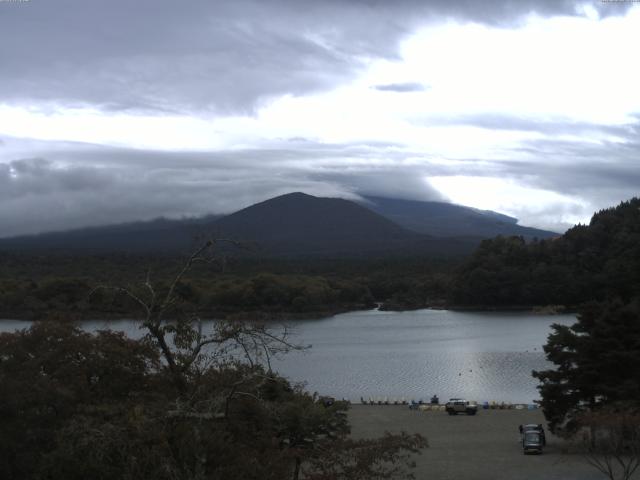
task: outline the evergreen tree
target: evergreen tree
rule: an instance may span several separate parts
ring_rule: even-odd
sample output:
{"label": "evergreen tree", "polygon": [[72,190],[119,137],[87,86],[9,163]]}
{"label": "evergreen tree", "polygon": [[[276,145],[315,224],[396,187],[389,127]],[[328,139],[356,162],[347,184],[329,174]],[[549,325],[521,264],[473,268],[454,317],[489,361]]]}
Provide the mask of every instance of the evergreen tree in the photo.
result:
{"label": "evergreen tree", "polygon": [[558,305],[576,306],[591,300],[603,300],[607,298],[620,297],[627,301],[632,297],[640,295],[640,198],[634,198],[615,207],[600,211],[594,214],[589,225],[578,225],[570,229],[562,236],[555,239],[527,243],[520,237],[498,237],[484,241],[469,259],[458,270],[452,284],[449,299],[455,305]]}
{"label": "evergreen tree", "polygon": [[640,408],[640,305],[640,297],[625,303],[619,299],[598,303],[587,304],[581,310],[576,323],[570,327],[555,324],[544,349],[548,360],[556,365],[556,369],[532,373],[542,382],[539,388],[542,398],[541,404],[552,431],[569,434],[576,430],[581,414],[612,405],[622,405],[631,410]]}

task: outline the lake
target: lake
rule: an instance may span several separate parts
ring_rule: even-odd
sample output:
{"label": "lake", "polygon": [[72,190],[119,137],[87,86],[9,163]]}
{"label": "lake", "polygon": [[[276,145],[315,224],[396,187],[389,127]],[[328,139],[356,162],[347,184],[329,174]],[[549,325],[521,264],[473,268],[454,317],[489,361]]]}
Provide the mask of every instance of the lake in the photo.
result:
{"label": "lake", "polygon": [[[548,368],[542,349],[553,323],[569,325],[575,322],[575,315],[541,315],[524,312],[458,312],[443,310],[421,310],[405,312],[385,312],[374,310],[344,313],[324,319],[287,322],[293,329],[293,340],[301,344],[311,344],[312,348],[302,352],[294,352],[274,361],[274,368],[293,381],[307,380],[307,390],[357,401],[361,398],[380,397],[415,399],[427,399],[436,393],[442,400],[454,397],[460,397],[481,401],[501,401],[517,403],[530,403],[539,397],[531,371]],[[110,328],[124,331],[135,338],[141,334],[134,321],[88,321],[83,324],[87,330]],[[10,331],[27,326],[25,322],[1,320],[0,331]]]}

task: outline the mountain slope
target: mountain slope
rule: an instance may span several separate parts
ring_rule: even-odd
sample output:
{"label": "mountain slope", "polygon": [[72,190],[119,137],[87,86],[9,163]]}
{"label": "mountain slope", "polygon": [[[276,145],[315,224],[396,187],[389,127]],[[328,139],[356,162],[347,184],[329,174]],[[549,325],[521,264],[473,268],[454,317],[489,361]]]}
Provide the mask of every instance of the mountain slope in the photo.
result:
{"label": "mountain slope", "polygon": [[160,219],[149,222],[142,222],[4,239],[0,239],[0,250],[19,251],[63,251],[71,253],[88,252],[173,253],[191,251],[197,243],[196,237],[226,237],[252,244],[249,255],[291,255],[356,256],[378,254],[398,254],[441,255],[470,253],[481,239],[501,234],[543,238],[555,235],[549,232],[518,226],[515,219],[503,215],[445,203],[408,201],[367,196],[365,204],[337,198],[321,198],[301,193],[291,193],[261,202],[222,218],[212,216],[195,219],[172,220]]}
{"label": "mountain slope", "polygon": [[155,253],[180,251],[192,248],[195,238],[204,234],[219,217],[215,216],[207,216],[202,218],[192,219],[171,220],[162,218],[146,222],[137,222],[107,226],[93,227],[67,231],[45,233],[41,234],[0,239],[0,250],[19,251],[106,252]]}
{"label": "mountain slope", "polygon": [[224,235],[257,242],[260,250],[276,254],[355,254],[379,251],[389,251],[412,247],[421,240],[421,236],[402,228],[389,220],[354,202],[337,198],[320,198],[301,193],[290,193],[253,205],[221,219],[215,223],[214,228]]}
{"label": "mountain slope", "polygon": [[491,238],[498,235],[511,236],[522,236],[526,239],[539,238],[539,239],[557,237],[558,233],[518,225],[516,218],[490,211],[441,202],[429,202],[395,199],[371,196],[366,196],[363,205],[375,212],[393,221],[403,227],[419,233],[440,237],[468,237]]}
{"label": "mountain slope", "polygon": [[11,238],[0,240],[0,250],[28,252],[39,251],[62,251],[70,253],[93,252],[167,253],[185,252],[191,250],[197,242],[194,237],[233,238],[251,247],[242,254],[253,255],[300,256],[310,255],[321,256],[404,255],[410,254],[431,255],[469,254],[477,244],[477,239],[444,239],[427,236],[406,229],[357,203],[337,198],[321,198],[299,193],[291,193],[256,204],[222,218],[206,217],[201,219],[175,220],[161,219],[154,221]]}

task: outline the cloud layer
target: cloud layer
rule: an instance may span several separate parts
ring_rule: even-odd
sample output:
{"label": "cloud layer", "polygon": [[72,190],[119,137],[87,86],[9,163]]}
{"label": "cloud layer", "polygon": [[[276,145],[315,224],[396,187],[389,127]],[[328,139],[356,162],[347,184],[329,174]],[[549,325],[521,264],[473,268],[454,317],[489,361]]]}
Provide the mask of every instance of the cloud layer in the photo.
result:
{"label": "cloud layer", "polygon": [[[186,3],[169,0],[103,1],[53,0],[48,2],[0,3],[0,55],[4,72],[0,80],[0,98],[6,101],[31,101],[88,105],[118,110],[187,111],[204,109],[227,113],[252,111],[258,102],[283,94],[297,95],[331,88],[347,80],[373,58],[398,58],[398,43],[421,25],[452,19],[503,26],[517,23],[526,15],[533,13],[543,16],[585,14],[575,2],[567,0],[490,0],[482,2],[466,2],[402,0],[391,2],[372,0],[339,1],[287,0],[216,2],[193,0]],[[602,15],[623,13],[628,5],[597,2],[593,7]]]}
{"label": "cloud layer", "polygon": [[[356,199],[363,194],[422,200],[448,200],[430,183],[430,179],[443,178],[456,179],[462,172],[475,190],[474,201],[458,202],[483,207],[481,196],[490,197],[501,186],[484,180],[507,178],[518,180],[516,194],[525,196],[528,188],[543,192],[542,201],[525,202],[526,208],[505,209],[529,224],[562,231],[572,218],[588,218],[593,210],[638,194],[640,171],[635,165],[640,144],[626,144],[622,152],[632,157],[629,162],[601,160],[611,156],[611,144],[581,151],[571,142],[561,145],[548,145],[544,142],[532,142],[526,147],[537,152],[537,158],[544,158],[550,150],[554,156],[561,148],[567,151],[564,161],[489,160],[467,159],[451,164],[391,145],[321,144],[296,139],[268,149],[200,152],[168,152],[46,142],[30,143],[29,150],[50,152],[48,158],[27,158],[0,163],[0,216],[3,236],[155,218],[161,216],[177,218],[217,213],[228,213],[268,198],[293,191],[302,191],[315,195]],[[22,140],[5,138],[5,147],[16,147]],[[572,198],[590,198],[588,203],[566,200]],[[563,192],[563,199],[551,192]],[[510,190],[504,190],[505,197],[512,194]],[[585,156],[594,157],[586,163]]]}
{"label": "cloud layer", "polygon": [[239,0],[231,2],[148,0],[127,1],[53,0],[45,2],[0,2],[0,236],[152,218],[226,213],[276,195],[296,191],[328,196],[377,195],[426,200],[448,200],[515,215],[525,224],[560,230],[589,216],[592,211],[639,194],[640,72],[631,59],[635,51],[640,15],[631,3],[597,2],[587,3],[564,0],[490,0],[485,2],[348,0]]}

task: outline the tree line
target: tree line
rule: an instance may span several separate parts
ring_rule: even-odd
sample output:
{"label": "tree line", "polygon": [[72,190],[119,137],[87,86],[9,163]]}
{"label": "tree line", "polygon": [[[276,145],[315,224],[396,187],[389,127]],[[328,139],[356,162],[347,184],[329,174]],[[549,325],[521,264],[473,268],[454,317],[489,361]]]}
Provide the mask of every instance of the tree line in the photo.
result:
{"label": "tree line", "polygon": [[199,316],[184,299],[184,284],[193,265],[209,260],[204,254],[212,245],[207,243],[187,260],[170,281],[156,282],[150,274],[136,284],[98,284],[93,293],[116,294],[136,305],[145,337],[135,341],[113,331],[85,332],[69,321],[43,321],[17,332],[0,334],[0,478],[11,480],[56,478],[75,479],[241,479],[343,480],[411,478],[412,456],[428,445],[423,437],[404,433],[363,440],[350,439],[346,403],[306,392],[301,385],[293,384],[270,370],[270,357],[303,347],[289,343],[286,329],[278,330],[257,322],[217,321],[206,332]]}
{"label": "tree line", "polygon": [[[207,318],[250,317],[287,317],[323,316],[342,311],[373,308],[379,302],[389,308],[417,308],[443,304],[451,277],[451,266],[457,260],[415,259],[413,263],[406,260],[381,259],[377,261],[285,260],[247,260],[229,259],[224,264],[196,265],[188,278],[183,279],[175,292],[181,301]],[[38,319],[53,313],[75,318],[130,317],[137,313],[137,306],[124,296],[94,290],[96,286],[105,283],[137,284],[149,272],[163,289],[171,281],[171,270],[179,266],[181,259],[174,257],[121,256],[39,257],[14,255],[2,259],[6,267],[0,274],[0,318]]]}
{"label": "tree line", "polygon": [[572,326],[554,324],[543,351],[554,368],[532,373],[540,382],[541,405],[550,428],[554,433],[582,442],[585,459],[610,480],[631,478],[640,466],[640,328],[640,199],[635,198],[616,207],[596,212],[589,225],[578,225],[558,239],[527,244],[517,238],[500,238],[484,242],[475,254],[459,271],[453,294],[459,302],[481,303],[484,294],[487,302],[531,304],[559,304],[576,306],[577,320]]}
{"label": "tree line", "polygon": [[499,237],[483,241],[473,255],[458,268],[452,281],[449,302],[455,305],[489,305],[493,306],[514,305],[526,306],[559,304],[575,307],[588,301],[619,297],[627,300],[640,294],[640,199],[634,198],[615,207],[603,210],[594,214],[589,225],[578,225],[570,229],[562,236],[554,239],[526,242],[520,237]]}

